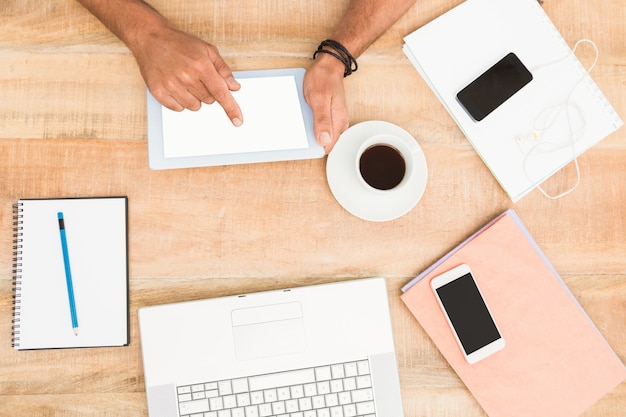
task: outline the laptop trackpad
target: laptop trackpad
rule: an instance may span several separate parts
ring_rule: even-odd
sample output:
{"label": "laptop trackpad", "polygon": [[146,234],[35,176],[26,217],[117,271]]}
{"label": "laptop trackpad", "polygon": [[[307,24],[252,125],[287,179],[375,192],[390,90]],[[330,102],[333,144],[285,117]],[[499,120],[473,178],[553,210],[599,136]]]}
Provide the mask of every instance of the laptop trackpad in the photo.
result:
{"label": "laptop trackpad", "polygon": [[231,314],[236,357],[240,360],[245,360],[296,353],[304,351],[306,347],[303,313],[301,304],[297,302],[292,302],[233,310]]}

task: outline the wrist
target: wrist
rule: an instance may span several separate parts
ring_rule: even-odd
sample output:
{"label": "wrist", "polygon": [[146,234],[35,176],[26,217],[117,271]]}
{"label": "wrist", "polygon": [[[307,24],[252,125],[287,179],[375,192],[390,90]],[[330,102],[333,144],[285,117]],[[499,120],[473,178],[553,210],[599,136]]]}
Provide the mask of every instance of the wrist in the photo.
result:
{"label": "wrist", "polygon": [[343,76],[346,77],[356,71],[357,71],[358,67],[356,60],[354,57],[344,45],[337,41],[330,39],[322,41],[313,55],[313,59],[317,60],[320,56],[320,60],[323,55],[328,62],[328,57],[331,57],[330,62],[334,61],[339,63],[344,67]]}
{"label": "wrist", "polygon": [[317,54],[314,59],[313,66],[319,67],[332,74],[342,78],[344,77],[345,69],[345,65],[341,61],[334,57],[328,54]]}
{"label": "wrist", "polygon": [[148,44],[155,38],[161,37],[160,32],[173,29],[170,23],[159,13],[155,9],[146,6],[140,7],[128,14],[128,19],[120,29],[120,33],[116,33],[134,54],[140,53],[145,47]]}

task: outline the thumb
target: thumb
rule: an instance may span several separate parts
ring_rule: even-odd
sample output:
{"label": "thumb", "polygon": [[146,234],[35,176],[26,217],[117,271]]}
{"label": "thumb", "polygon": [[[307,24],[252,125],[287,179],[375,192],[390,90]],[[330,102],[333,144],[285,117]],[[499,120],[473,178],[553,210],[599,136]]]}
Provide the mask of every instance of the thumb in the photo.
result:
{"label": "thumb", "polygon": [[325,148],[333,143],[333,139],[332,116],[330,110],[330,106],[319,106],[316,108],[312,108],[314,121],[314,133],[318,144]]}

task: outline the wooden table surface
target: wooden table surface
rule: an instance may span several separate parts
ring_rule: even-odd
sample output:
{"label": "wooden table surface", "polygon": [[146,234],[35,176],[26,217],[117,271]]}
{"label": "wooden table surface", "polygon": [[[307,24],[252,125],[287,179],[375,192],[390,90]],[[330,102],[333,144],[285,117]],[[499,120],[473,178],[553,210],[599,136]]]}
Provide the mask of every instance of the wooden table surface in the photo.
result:
{"label": "wooden table surface", "polygon": [[[421,202],[404,217],[385,223],[366,222],[350,215],[333,198],[325,177],[325,159],[153,172],[147,166],[145,87],[134,60],[125,46],[73,0],[3,0],[0,4],[0,338],[0,416],[147,416],[136,311],[141,306],[378,275],[387,276],[405,416],[484,416],[484,412],[399,299],[399,288],[470,234],[507,208],[514,208],[622,362],[626,356],[626,127],[609,136],[579,158],[582,180],[575,192],[555,202],[534,191],[513,205],[472,147],[401,51],[402,37],[461,2],[460,0],[420,1],[359,59],[359,72],[345,80],[351,123],[377,119],[392,122],[408,130],[422,146],[428,162],[429,182]],[[131,338],[130,347],[17,352],[11,348],[12,273],[12,205],[20,197],[128,195],[129,199]],[[348,1],[228,0],[155,0],[151,3],[179,27],[215,43],[234,70],[309,66],[311,51],[330,34]],[[623,0],[561,2],[549,0],[543,6],[570,46],[583,37],[594,40],[601,54],[592,76],[620,115],[626,118],[626,8]],[[623,417],[626,409],[626,383],[622,383],[588,410],[583,416]],[[558,190],[575,180],[574,169],[567,168],[547,182],[547,189]]]}

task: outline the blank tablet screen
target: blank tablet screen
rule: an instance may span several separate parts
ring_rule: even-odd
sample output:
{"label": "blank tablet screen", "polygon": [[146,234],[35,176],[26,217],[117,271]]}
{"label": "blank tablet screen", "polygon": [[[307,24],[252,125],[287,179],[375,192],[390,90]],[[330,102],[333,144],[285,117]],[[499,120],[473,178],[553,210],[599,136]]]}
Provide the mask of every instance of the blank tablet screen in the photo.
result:
{"label": "blank tablet screen", "polygon": [[309,145],[295,77],[290,75],[272,77],[244,78],[238,79],[241,85],[240,90],[232,93],[243,113],[243,126],[234,127],[219,104],[203,105],[198,112],[187,110],[176,112],[163,107],[162,114],[164,158],[172,158],[234,154],[255,152],[306,149]]}

